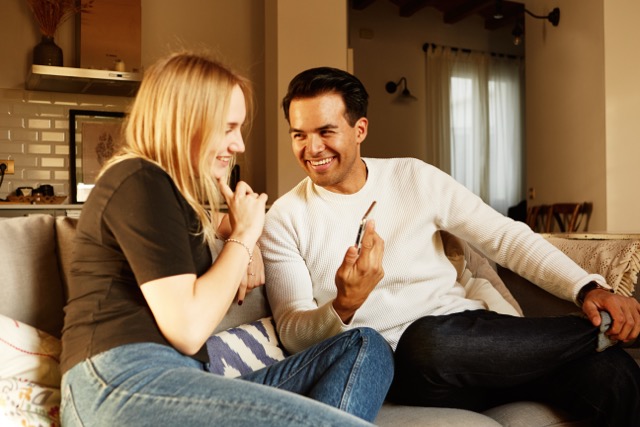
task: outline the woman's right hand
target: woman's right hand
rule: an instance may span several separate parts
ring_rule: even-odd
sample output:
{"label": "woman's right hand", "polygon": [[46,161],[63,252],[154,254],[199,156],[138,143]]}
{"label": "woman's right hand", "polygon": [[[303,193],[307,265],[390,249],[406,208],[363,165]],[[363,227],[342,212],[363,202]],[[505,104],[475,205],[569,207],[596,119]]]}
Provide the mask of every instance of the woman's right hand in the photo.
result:
{"label": "woman's right hand", "polygon": [[238,182],[234,192],[225,181],[221,179],[218,182],[221,193],[225,199],[229,212],[229,218],[231,226],[231,237],[239,240],[253,248],[262,233],[264,223],[266,204],[268,197],[265,193],[259,194],[254,192],[246,182],[242,181]]}

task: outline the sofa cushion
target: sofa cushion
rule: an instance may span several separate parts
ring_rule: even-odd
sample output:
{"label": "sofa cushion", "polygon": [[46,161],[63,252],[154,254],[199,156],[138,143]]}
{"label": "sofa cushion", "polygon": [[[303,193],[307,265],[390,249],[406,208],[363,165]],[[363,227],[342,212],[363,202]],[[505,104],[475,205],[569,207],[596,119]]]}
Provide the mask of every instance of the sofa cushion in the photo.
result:
{"label": "sofa cushion", "polygon": [[545,404],[536,402],[520,401],[499,406],[488,410],[483,413],[499,422],[501,426],[510,427],[585,427],[591,426],[591,423],[586,420],[577,418],[564,411]]}
{"label": "sofa cushion", "polygon": [[61,345],[58,339],[42,331],[0,314],[0,425],[4,427],[45,426],[59,426],[60,388],[61,375],[59,368],[59,361]]}
{"label": "sofa cushion", "polygon": [[0,314],[0,378],[10,378],[15,377],[25,381],[32,381],[44,385],[58,387],[61,380],[59,365],[61,346],[60,340],[40,330]]}
{"label": "sofa cushion", "polygon": [[60,427],[60,405],[61,397],[59,387],[44,386],[30,381],[17,378],[1,378],[0,383],[2,394],[0,401],[0,425],[4,427]]}
{"label": "sofa cushion", "polygon": [[73,248],[73,242],[75,235],[77,223],[78,219],[64,216],[56,218],[55,224],[56,236],[56,247],[58,254],[59,266],[66,302],[66,295],[68,295],[68,280],[70,272],[71,257]]}
{"label": "sofa cushion", "polygon": [[0,313],[44,331],[56,337],[60,338],[63,321],[64,298],[56,254],[54,219],[51,215],[38,214],[22,217],[17,217],[0,220],[0,270],[2,274],[2,286],[0,286]]}
{"label": "sofa cushion", "polygon": [[498,427],[501,425],[491,418],[482,414],[470,411],[460,409],[407,406],[385,403],[375,420],[375,424],[380,427],[395,427],[400,426],[423,427],[471,426],[476,427]]}
{"label": "sofa cushion", "polygon": [[465,241],[441,229],[440,234],[446,256],[456,269],[457,273],[457,281],[464,286],[469,298],[483,301],[488,309],[501,313],[522,316],[523,312],[517,301],[510,292],[489,262],[487,258],[478,253]]}
{"label": "sofa cushion", "polygon": [[230,328],[249,323],[262,318],[271,316],[271,313],[266,296],[265,285],[252,290],[245,298],[241,307],[235,303],[232,304],[227,313],[213,333],[220,332]]}
{"label": "sofa cushion", "polygon": [[232,328],[214,335],[207,340],[206,345],[210,361],[210,372],[229,377],[236,377],[268,366],[285,358],[285,353],[279,343],[272,317],[268,317],[247,324]]}

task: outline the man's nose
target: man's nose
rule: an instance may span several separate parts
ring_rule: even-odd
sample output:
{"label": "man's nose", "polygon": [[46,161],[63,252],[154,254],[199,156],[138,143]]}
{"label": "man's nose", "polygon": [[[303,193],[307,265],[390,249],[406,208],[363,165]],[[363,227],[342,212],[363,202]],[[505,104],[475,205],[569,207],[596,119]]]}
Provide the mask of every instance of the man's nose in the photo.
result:
{"label": "man's nose", "polygon": [[311,151],[312,154],[316,154],[321,152],[325,150],[325,145],[322,139],[319,135],[311,134],[308,141],[307,147],[309,151]]}

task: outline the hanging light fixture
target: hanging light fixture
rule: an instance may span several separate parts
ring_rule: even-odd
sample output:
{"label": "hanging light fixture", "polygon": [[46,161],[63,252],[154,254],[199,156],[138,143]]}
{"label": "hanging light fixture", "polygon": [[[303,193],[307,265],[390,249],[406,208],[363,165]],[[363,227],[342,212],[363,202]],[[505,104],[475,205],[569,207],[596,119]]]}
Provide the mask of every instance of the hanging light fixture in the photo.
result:
{"label": "hanging light fixture", "polygon": [[502,0],[496,0],[495,7],[495,9],[493,17],[494,19],[499,20],[504,18],[503,11],[503,4]]}

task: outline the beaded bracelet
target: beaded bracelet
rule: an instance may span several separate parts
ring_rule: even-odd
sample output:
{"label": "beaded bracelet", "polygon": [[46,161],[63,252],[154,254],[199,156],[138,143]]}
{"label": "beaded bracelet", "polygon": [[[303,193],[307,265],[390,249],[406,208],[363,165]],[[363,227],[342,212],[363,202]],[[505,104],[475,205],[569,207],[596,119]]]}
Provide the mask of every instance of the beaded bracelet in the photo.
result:
{"label": "beaded bracelet", "polygon": [[243,242],[239,240],[231,238],[224,240],[225,243],[229,243],[229,242],[238,244],[245,248],[249,256],[249,260],[248,264],[251,264],[253,260],[252,252],[251,251],[247,245]]}

